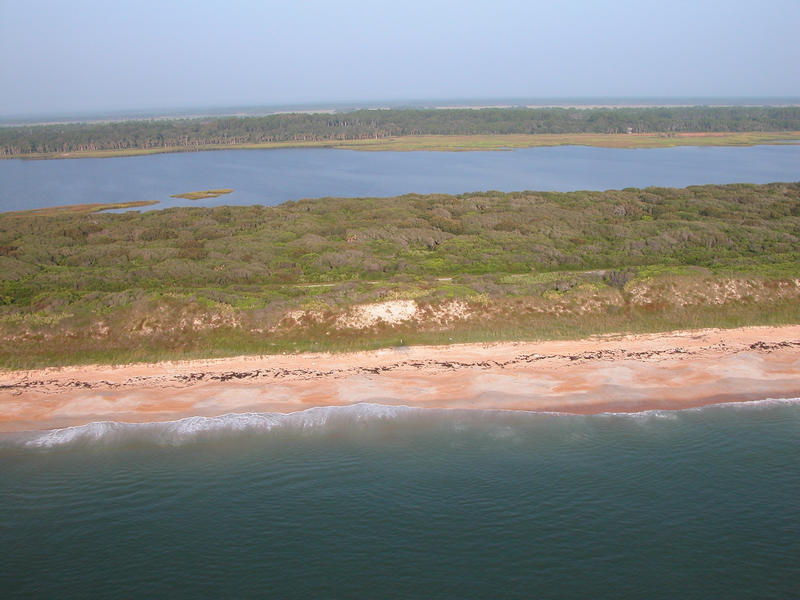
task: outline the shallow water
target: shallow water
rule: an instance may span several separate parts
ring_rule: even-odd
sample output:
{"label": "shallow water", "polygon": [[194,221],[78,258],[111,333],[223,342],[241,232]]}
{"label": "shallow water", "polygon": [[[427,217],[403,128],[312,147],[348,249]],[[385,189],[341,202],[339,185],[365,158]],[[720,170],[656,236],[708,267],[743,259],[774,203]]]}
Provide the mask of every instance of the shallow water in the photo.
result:
{"label": "shallow water", "polygon": [[791,597],[800,587],[800,402],[794,400],[723,405],[675,412],[584,416],[492,411],[446,411],[372,405],[315,409],[291,415],[234,415],[147,425],[97,424],[63,431],[0,435],[0,539],[5,554],[0,581],[5,596],[335,597],[742,598]]}
{"label": "shallow water", "polygon": [[[800,146],[796,145],[739,147],[682,147],[659,149],[616,149],[570,146],[491,152],[363,152],[327,149],[238,150],[99,159],[74,159],[39,161],[0,160],[0,211],[19,210],[58,205],[156,200],[161,202],[153,207],[276,204],[289,200],[314,197],[392,196],[407,193],[460,193],[485,190],[517,191],[522,190],[560,191],[617,189],[627,187],[665,186],[678,187],[716,183],[794,181],[800,179]],[[215,188],[234,188],[233,194],[200,201],[169,198],[171,194]]]}

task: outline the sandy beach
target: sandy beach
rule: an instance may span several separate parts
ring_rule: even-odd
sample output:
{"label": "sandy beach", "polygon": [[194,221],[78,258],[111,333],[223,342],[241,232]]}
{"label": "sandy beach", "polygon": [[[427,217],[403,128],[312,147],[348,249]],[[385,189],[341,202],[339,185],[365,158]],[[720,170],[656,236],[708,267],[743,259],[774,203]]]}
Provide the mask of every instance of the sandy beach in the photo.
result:
{"label": "sandy beach", "polygon": [[405,347],[350,354],[312,354],[261,356],[117,366],[95,365],[0,373],[0,432],[64,427],[108,420],[131,422],[167,421],[193,415],[212,416],[235,412],[292,412],[314,407],[368,402],[438,408],[466,408],[550,411],[574,413],[632,412],[656,409],[679,409],[723,402],[800,397],[800,325],[776,327],[753,327],[730,330],[701,330],[642,335],[592,337],[585,340]]}

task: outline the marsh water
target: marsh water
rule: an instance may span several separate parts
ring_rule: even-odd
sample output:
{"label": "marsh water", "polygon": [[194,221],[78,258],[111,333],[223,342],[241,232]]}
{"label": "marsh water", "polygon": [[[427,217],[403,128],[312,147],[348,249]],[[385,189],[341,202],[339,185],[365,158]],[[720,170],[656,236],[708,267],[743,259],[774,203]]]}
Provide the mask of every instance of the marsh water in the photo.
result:
{"label": "marsh water", "polygon": [[[0,212],[72,204],[156,200],[160,203],[151,207],[274,204],[303,198],[332,197],[392,196],[408,193],[459,193],[490,190],[513,191],[527,190],[550,191],[598,190],[653,186],[679,187],[715,183],[800,181],[800,145],[739,147],[684,147],[653,149],[615,149],[572,146],[477,152],[367,152],[327,149],[235,150],[98,159],[28,160],[0,160]],[[169,198],[172,194],[231,187],[235,192],[215,199],[196,201]]]}

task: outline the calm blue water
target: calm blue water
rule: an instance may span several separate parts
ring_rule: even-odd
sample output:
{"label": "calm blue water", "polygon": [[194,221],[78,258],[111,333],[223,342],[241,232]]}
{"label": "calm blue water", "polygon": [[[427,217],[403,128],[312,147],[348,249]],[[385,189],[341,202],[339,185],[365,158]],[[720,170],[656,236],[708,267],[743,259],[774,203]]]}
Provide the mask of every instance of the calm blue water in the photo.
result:
{"label": "calm blue water", "polygon": [[[532,190],[569,191],[583,189],[597,190],[653,186],[679,187],[715,183],[795,181],[800,179],[800,145],[741,147],[684,147],[664,149],[611,149],[573,146],[523,149],[505,152],[363,152],[323,149],[239,150],[102,159],[80,159],[41,161],[0,160],[0,211],[16,210],[81,203],[160,200],[156,208],[184,205],[254,204],[273,205],[289,200],[313,197],[391,196],[407,193],[460,193],[493,189],[505,191]],[[172,194],[213,188],[233,188],[236,192],[216,199],[195,202],[168,198]]]}
{"label": "calm blue water", "polygon": [[624,415],[574,416],[525,413],[442,411],[370,405],[308,411],[287,416],[243,415],[136,426],[108,423],[61,431],[0,436],[0,588],[4,597],[524,598],[792,598],[800,592],[800,402],[768,401],[683,411]]}

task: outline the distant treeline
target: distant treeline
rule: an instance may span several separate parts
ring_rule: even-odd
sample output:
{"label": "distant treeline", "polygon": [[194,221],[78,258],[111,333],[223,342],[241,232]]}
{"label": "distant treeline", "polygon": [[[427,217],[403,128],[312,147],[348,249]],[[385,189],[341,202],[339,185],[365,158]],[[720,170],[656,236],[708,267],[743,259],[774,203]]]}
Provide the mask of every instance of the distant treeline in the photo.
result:
{"label": "distant treeline", "polygon": [[129,121],[110,123],[41,125],[0,128],[0,157],[39,153],[164,148],[188,148],[207,145],[233,145],[278,142],[309,142],[377,139],[397,136],[442,135],[613,133],[788,131],[800,131],[800,107],[657,107],[653,108],[614,108],[580,109],[569,108],[509,109],[363,110],[337,114],[279,114],[261,117]]}

